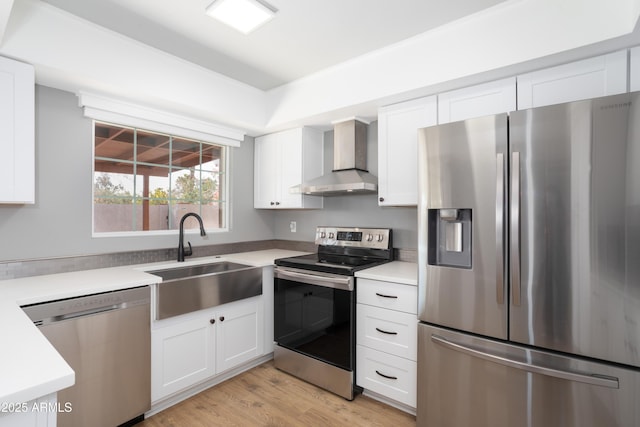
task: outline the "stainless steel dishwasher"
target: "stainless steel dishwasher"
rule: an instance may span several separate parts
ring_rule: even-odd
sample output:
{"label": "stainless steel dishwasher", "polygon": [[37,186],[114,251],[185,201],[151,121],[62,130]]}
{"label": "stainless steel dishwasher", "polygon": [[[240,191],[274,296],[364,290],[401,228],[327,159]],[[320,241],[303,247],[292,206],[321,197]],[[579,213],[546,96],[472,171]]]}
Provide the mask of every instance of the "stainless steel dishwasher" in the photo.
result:
{"label": "stainless steel dishwasher", "polygon": [[57,417],[57,427],[76,427],[97,426],[112,427],[124,424],[130,425],[143,419],[145,412],[150,409],[150,287],[141,287],[50,302],[22,307],[25,312],[33,321],[75,372],[75,385],[56,393],[60,407],[70,406],[70,412],[59,411]]}

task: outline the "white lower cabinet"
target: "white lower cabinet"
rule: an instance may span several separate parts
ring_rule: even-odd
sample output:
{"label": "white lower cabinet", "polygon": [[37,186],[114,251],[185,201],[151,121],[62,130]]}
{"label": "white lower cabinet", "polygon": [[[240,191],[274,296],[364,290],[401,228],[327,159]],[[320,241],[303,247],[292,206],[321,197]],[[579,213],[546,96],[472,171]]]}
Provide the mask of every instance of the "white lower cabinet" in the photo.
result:
{"label": "white lower cabinet", "polygon": [[225,305],[216,310],[217,317],[216,348],[216,373],[220,373],[239,365],[263,354],[263,307],[261,297],[256,297],[245,301]]}
{"label": "white lower cabinet", "polygon": [[411,360],[417,360],[417,323],[415,314],[406,313],[360,304],[357,311],[357,330],[358,344]]}
{"label": "white lower cabinet", "polygon": [[416,405],[417,358],[417,287],[412,285],[358,278],[357,285],[358,290],[356,310],[357,314],[356,383],[366,391],[370,391],[414,409]]}
{"label": "white lower cabinet", "polygon": [[262,296],[256,297],[168,319],[158,322],[152,331],[152,403],[262,355],[264,346],[263,329],[263,305]]}
{"label": "white lower cabinet", "polygon": [[407,405],[412,408],[416,408],[417,370],[417,362],[405,359],[364,346],[357,345],[357,384],[366,390],[370,390],[386,397]]}

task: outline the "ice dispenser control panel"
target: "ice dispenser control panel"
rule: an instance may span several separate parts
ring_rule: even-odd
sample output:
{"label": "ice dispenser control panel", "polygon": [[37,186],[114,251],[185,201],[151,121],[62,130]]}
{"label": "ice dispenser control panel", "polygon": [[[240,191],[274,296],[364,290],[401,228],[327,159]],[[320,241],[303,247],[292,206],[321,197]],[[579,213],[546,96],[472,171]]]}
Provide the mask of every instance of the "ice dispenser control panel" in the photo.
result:
{"label": "ice dispenser control panel", "polygon": [[428,235],[428,263],[431,265],[436,265],[461,268],[471,268],[472,264],[471,244],[472,214],[472,209],[450,209],[428,209],[428,226],[429,230]]}

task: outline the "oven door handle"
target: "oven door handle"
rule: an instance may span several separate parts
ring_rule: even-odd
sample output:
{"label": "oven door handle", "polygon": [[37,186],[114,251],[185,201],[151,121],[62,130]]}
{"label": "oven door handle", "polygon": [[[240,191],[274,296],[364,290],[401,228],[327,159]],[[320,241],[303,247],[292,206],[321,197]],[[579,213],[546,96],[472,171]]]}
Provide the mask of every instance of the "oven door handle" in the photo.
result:
{"label": "oven door handle", "polygon": [[338,289],[350,291],[354,291],[354,280],[353,276],[325,275],[307,273],[280,268],[276,268],[274,274],[276,278],[284,279],[303,283]]}

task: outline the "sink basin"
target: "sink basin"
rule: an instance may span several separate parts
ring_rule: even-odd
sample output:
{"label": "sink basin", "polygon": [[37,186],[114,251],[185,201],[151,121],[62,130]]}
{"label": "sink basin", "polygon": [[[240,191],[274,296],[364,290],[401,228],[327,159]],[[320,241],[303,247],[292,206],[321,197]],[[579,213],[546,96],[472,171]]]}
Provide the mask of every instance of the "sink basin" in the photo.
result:
{"label": "sink basin", "polygon": [[187,278],[205,275],[220,273],[249,268],[252,266],[226,261],[222,261],[208,264],[196,265],[164,269],[163,270],[149,271],[149,273],[162,277],[164,281]]}
{"label": "sink basin", "polygon": [[262,294],[262,268],[226,261],[222,261],[214,263],[180,267],[151,271],[148,272],[160,277],[164,280],[157,285],[155,318],[159,320],[240,300],[260,295]]}

